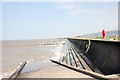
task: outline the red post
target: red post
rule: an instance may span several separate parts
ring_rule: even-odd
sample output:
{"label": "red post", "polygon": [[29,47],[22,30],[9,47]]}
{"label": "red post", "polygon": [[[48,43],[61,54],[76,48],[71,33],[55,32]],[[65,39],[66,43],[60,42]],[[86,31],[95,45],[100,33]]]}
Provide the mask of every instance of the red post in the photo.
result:
{"label": "red post", "polygon": [[102,31],[102,36],[103,40],[106,35],[106,33],[104,29]]}

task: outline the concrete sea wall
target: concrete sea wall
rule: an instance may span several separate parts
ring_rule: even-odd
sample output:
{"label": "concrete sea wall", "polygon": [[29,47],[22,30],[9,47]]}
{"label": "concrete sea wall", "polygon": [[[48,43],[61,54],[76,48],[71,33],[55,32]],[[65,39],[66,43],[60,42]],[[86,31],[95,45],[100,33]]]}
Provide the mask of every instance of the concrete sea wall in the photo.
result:
{"label": "concrete sea wall", "polygon": [[95,40],[79,39],[68,39],[75,47],[78,51],[79,49],[80,54],[84,54],[88,60],[92,62],[103,74],[108,75],[112,74],[116,74],[120,73],[120,64],[119,60],[120,56],[119,50],[120,52],[120,42],[118,41],[111,41],[99,40]]}

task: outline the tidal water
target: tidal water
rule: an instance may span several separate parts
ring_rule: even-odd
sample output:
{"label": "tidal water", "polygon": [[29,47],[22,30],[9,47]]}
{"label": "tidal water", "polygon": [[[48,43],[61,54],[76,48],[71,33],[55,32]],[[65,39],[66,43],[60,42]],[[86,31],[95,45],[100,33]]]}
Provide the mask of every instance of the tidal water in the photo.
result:
{"label": "tidal water", "polygon": [[49,66],[54,64],[49,63],[51,58],[53,59],[57,59],[58,60],[60,58],[62,46],[63,46],[62,43],[63,42],[65,41],[62,39],[43,39],[41,40],[13,40],[3,41],[2,44],[2,71],[1,76],[4,77],[9,77],[17,68],[22,62],[27,61],[28,63],[25,67],[25,69],[21,72],[23,73],[33,71],[35,71],[45,66]]}

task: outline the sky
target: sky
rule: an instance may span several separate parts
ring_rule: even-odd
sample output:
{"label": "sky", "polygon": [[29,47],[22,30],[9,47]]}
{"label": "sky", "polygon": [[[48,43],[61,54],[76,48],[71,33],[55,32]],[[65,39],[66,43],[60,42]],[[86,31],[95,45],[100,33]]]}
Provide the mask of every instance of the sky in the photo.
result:
{"label": "sky", "polygon": [[61,38],[72,37],[80,35],[92,33],[99,32],[103,29],[104,29],[107,31],[113,30],[117,30],[118,28],[118,3],[116,2],[2,2],[1,6],[2,5],[2,40],[19,40],[34,39],[38,39],[57,38]]}

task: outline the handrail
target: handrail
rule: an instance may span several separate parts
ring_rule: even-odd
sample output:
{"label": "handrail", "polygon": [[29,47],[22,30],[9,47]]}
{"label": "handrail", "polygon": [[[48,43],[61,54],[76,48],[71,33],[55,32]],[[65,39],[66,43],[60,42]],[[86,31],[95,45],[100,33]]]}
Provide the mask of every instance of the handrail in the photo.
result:
{"label": "handrail", "polygon": [[91,45],[91,42],[88,38],[88,45],[86,51],[83,53],[88,53],[89,50]]}
{"label": "handrail", "polygon": [[15,80],[19,75],[22,70],[25,66],[27,62],[25,60],[16,71],[7,79],[10,80]]}

